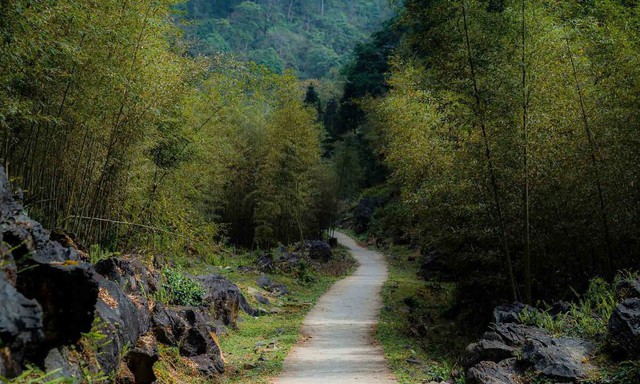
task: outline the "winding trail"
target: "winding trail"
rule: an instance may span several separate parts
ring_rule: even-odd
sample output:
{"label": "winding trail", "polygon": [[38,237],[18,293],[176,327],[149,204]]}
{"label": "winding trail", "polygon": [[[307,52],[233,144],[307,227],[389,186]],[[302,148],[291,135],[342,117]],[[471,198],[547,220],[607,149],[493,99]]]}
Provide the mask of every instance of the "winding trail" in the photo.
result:
{"label": "winding trail", "polygon": [[360,265],[354,274],[336,283],[328,292],[324,294],[304,320],[302,333],[309,338],[300,345],[294,347],[285,360],[282,374],[273,384],[356,383],[379,384],[397,383],[388,367],[381,348],[375,344],[373,333],[382,304],[381,288],[387,277],[387,266],[383,255],[359,246],[353,239],[341,233],[336,233],[339,242],[349,248]]}

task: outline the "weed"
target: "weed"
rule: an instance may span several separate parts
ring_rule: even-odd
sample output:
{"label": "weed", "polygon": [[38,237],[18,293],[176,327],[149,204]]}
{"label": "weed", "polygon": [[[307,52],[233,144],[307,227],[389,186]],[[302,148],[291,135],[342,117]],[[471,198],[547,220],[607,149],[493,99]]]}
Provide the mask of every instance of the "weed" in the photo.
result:
{"label": "weed", "polygon": [[0,383],[25,384],[70,384],[74,382],[71,379],[63,378],[55,378],[60,370],[57,370],[47,373],[42,372],[39,368],[32,366],[27,366],[23,373],[17,377],[11,380],[0,377]]}

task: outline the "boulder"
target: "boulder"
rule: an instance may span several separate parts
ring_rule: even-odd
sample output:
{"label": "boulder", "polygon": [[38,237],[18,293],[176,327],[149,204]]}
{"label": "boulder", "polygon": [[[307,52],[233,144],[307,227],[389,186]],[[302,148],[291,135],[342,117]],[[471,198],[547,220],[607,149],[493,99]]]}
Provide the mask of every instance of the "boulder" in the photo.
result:
{"label": "boulder", "polygon": [[636,358],[640,356],[640,298],[628,298],[617,305],[610,318],[608,327],[610,339],[613,345],[623,350],[631,358]]}
{"label": "boulder", "polygon": [[91,266],[83,261],[76,250],[51,240],[49,232],[44,229],[41,224],[29,218],[20,203],[14,199],[5,171],[0,167],[0,245],[0,308],[0,344],[5,348],[0,369],[9,377],[18,374],[16,367],[20,367],[24,358],[42,364],[50,349],[78,342],[82,332],[88,332],[91,328],[98,289]]}
{"label": "boulder", "polygon": [[568,302],[560,300],[553,303],[546,313],[550,314],[554,319],[556,318],[560,315],[565,314],[571,311],[572,307],[572,304]]}
{"label": "boulder", "polygon": [[28,299],[16,290],[16,288],[8,281],[0,277],[0,338],[1,342],[0,346],[7,346],[14,351],[22,351],[27,345],[40,342],[44,339],[43,324],[43,312],[39,303],[35,300]]}
{"label": "boulder", "polygon": [[331,246],[326,242],[319,240],[313,240],[309,241],[305,241],[304,246],[305,249],[312,260],[318,260],[324,262],[328,261],[333,257]]}
{"label": "boulder", "polygon": [[[468,346],[463,363],[474,383],[497,383],[505,377],[504,373],[508,371],[511,380],[517,372],[512,370],[505,371],[505,367],[512,367],[511,361],[515,358],[520,368],[532,367],[537,373],[548,379],[563,382],[577,382],[586,377],[593,368],[589,360],[596,347],[588,342],[580,339],[565,337],[553,337],[544,330],[539,328],[520,324],[499,322],[492,325],[490,330],[486,332],[478,342]],[[505,361],[510,363],[505,366],[501,365]],[[513,381],[504,381],[508,383]]]}
{"label": "boulder", "polygon": [[525,382],[522,377],[522,371],[518,368],[518,364],[516,358],[511,358],[498,363],[491,361],[485,361],[480,363],[469,370],[466,377],[466,382],[469,384],[524,384]]}
{"label": "boulder", "polygon": [[578,382],[586,378],[593,368],[589,361],[591,354],[595,351],[595,346],[586,341],[574,338],[564,337],[559,338],[552,338],[549,344],[540,343],[528,340],[523,349],[523,355],[525,360],[532,365],[536,372],[548,378],[557,382]]}
{"label": "boulder", "polygon": [[18,281],[18,288],[26,296],[37,300],[43,308],[44,315],[43,320],[46,350],[60,346],[74,344],[79,340],[82,333],[90,332],[94,318],[94,312],[98,295],[98,283],[94,272],[88,264],[71,262],[65,263],[52,262],[42,264],[36,263],[20,275]]}
{"label": "boulder", "polygon": [[276,283],[271,286],[269,290],[271,293],[277,296],[282,296],[290,294],[288,289],[285,285]]}
{"label": "boulder", "polygon": [[517,324],[521,323],[520,318],[524,311],[533,312],[537,312],[537,309],[525,304],[519,303],[515,303],[511,304],[503,305],[494,308],[493,315],[493,323],[500,324],[513,323]]}
{"label": "boulder", "polygon": [[131,256],[128,257],[112,258],[100,261],[95,266],[96,272],[120,286],[126,292],[130,294],[135,294],[143,296],[147,296],[156,292],[160,286],[160,275],[153,272],[148,268],[138,259]]}
{"label": "boulder", "polygon": [[83,377],[83,370],[81,364],[82,359],[77,352],[73,352],[66,346],[64,347],[54,348],[48,353],[44,361],[44,365],[45,371],[50,375],[48,379],[72,379],[78,384]]}
{"label": "boulder", "polygon": [[254,297],[258,303],[265,305],[270,305],[270,301],[261,293],[260,292],[256,292],[255,294],[254,292]]}
{"label": "boulder", "polygon": [[463,362],[465,368],[469,368],[483,361],[499,362],[502,360],[517,356],[524,346],[526,340],[534,340],[538,343],[551,343],[551,337],[544,330],[534,327],[527,326],[519,324],[503,323],[497,323],[492,325],[489,331],[485,332],[480,340],[476,343],[471,344],[467,347]]}
{"label": "boulder", "polygon": [[200,355],[189,358],[190,362],[191,360],[197,368],[200,374],[209,377],[213,377],[220,373],[224,372],[223,366],[219,365],[215,359],[213,359],[206,355]]}
{"label": "boulder", "polygon": [[301,255],[297,253],[290,253],[286,252],[282,253],[277,262],[277,268],[281,271],[285,273],[291,273],[299,269],[303,261],[303,259]]}
{"label": "boulder", "polygon": [[158,352],[157,343],[154,337],[150,334],[140,337],[135,347],[129,352],[125,358],[126,364],[134,379],[134,384],[150,384],[156,382],[156,377],[153,368],[154,364],[159,360],[159,356]]}
{"label": "boulder", "polygon": [[205,307],[184,307],[166,308],[160,304],[155,305],[153,317],[153,327],[155,336],[159,341],[171,346],[177,346],[181,355],[189,358],[197,364],[201,372],[211,375],[224,372],[224,362],[215,331],[215,322]]}
{"label": "boulder", "polygon": [[256,310],[249,305],[241,291],[237,286],[221,275],[214,274],[196,277],[205,290],[205,295],[204,300],[212,309],[216,320],[222,321],[224,325],[229,326],[233,328],[237,328],[237,319],[239,310],[242,310],[248,314],[253,316],[257,314]]}
{"label": "boulder", "polygon": [[519,348],[508,345],[499,340],[482,339],[479,342],[471,344],[467,347],[463,364],[466,368],[470,368],[482,362],[486,362],[488,361],[496,363],[509,358],[515,357],[519,351]]}
{"label": "boulder", "polygon": [[149,331],[151,324],[151,315],[139,316],[139,308],[133,301],[117,284],[98,275],[99,286],[99,297],[95,313],[98,319],[97,330],[108,338],[110,342],[98,345],[97,361],[104,372],[112,372],[117,371],[120,364],[123,349],[126,345],[135,346],[141,336]]}
{"label": "boulder", "polygon": [[629,278],[620,280],[616,287],[616,294],[618,301],[621,301],[632,298],[640,299],[640,278]]}
{"label": "boulder", "polygon": [[285,285],[273,282],[266,276],[262,275],[256,280],[256,284],[261,288],[277,296],[281,296],[289,294],[288,288]]}
{"label": "boulder", "polygon": [[256,284],[261,288],[267,290],[273,285],[273,282],[266,276],[262,275],[256,280]]}
{"label": "boulder", "polygon": [[265,254],[261,256],[256,260],[256,266],[260,272],[267,273],[271,273],[275,271],[275,267],[274,263],[273,256],[269,254]]}

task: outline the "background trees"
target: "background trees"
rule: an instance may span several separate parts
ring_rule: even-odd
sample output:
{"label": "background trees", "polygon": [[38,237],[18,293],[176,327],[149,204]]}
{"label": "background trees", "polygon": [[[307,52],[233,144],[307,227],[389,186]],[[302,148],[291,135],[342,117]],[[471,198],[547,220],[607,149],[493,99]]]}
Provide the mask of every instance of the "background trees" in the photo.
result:
{"label": "background trees", "polygon": [[628,161],[637,155],[637,107],[637,72],[625,63],[637,56],[637,6],[626,2],[606,1],[572,5],[541,1],[510,1],[492,2],[467,0],[459,1],[406,2],[400,23],[407,31],[392,63],[389,95],[370,100],[367,107],[368,125],[376,127],[378,151],[391,171],[390,182],[401,186],[405,203],[412,213],[406,228],[425,249],[437,248],[457,273],[462,303],[508,298],[537,299],[565,297],[571,289],[583,289],[590,275],[610,276],[614,270],[635,265],[638,253],[636,172],[639,166]]}
{"label": "background trees", "polygon": [[189,0],[182,8],[188,21],[184,27],[188,38],[195,42],[193,53],[214,54],[218,52],[232,52],[280,71],[284,68],[293,69],[300,78],[324,78],[336,80],[340,69],[346,63],[355,43],[368,37],[391,13],[386,0],[368,0],[346,1],[326,0],[310,1],[288,0],[263,0],[247,1],[227,0],[219,1]]}
{"label": "background trees", "polygon": [[[259,66],[218,57],[206,61],[189,57],[172,20],[174,1],[134,2],[84,2],[64,1],[48,3],[13,0],[1,4],[0,121],[2,140],[0,158],[16,186],[21,187],[27,209],[47,226],[75,233],[86,243],[148,245],[160,240],[179,249],[195,249],[202,243],[213,241],[228,233],[238,243],[249,245],[271,245],[319,233],[325,216],[334,216],[320,209],[328,198],[319,180],[324,177],[320,153],[321,133],[315,109],[304,104],[304,89],[290,72],[279,75]],[[262,12],[260,4],[243,4],[243,12]],[[262,22],[252,14],[247,20]],[[259,236],[254,240],[255,227]]]}

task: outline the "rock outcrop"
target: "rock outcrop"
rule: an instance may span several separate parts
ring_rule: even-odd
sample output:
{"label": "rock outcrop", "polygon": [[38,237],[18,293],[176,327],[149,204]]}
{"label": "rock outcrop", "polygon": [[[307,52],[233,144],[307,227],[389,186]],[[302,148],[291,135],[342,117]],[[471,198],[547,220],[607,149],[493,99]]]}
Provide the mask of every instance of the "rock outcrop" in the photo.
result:
{"label": "rock outcrop", "polygon": [[494,323],[478,342],[468,346],[464,362],[469,383],[485,384],[502,383],[525,383],[524,372],[531,369],[538,375],[555,382],[578,382],[586,377],[594,368],[589,361],[596,347],[585,340],[568,337],[554,337],[541,328],[520,324],[520,312],[536,310],[522,304],[513,305],[497,307],[494,313]]}
{"label": "rock outcrop", "polygon": [[237,321],[239,309],[250,315],[255,316],[259,314],[247,301],[240,289],[226,278],[220,275],[212,274],[213,275],[200,276],[196,278],[205,290],[204,300],[213,311],[215,320],[221,321],[225,325],[233,328],[237,328]]}
{"label": "rock outcrop", "polygon": [[30,219],[19,202],[14,199],[4,170],[0,168],[0,239],[1,243],[0,274],[0,375],[11,377],[20,374],[24,362],[28,360],[42,366],[49,351],[78,341],[82,333],[90,331],[93,321],[93,314],[98,294],[98,285],[92,267],[81,259],[75,249],[63,246],[51,240],[48,232],[37,222]]}
{"label": "rock outcrop", "polygon": [[636,359],[640,356],[640,279],[625,279],[620,282],[617,287],[617,296],[620,301],[613,312],[609,322],[609,334],[612,345],[625,353],[627,358]]}
{"label": "rock outcrop", "polygon": [[52,379],[65,377],[82,383],[86,373],[114,377],[117,383],[148,384],[156,382],[153,366],[159,359],[158,342],[178,347],[181,355],[191,360],[203,374],[214,376],[224,371],[224,362],[216,334],[216,320],[235,327],[239,308],[252,315],[256,311],[248,305],[239,288],[223,277],[214,275],[196,278],[206,290],[205,305],[198,307],[166,307],[153,301],[154,294],[161,286],[161,275],[134,256],[104,260],[93,266],[86,262],[86,254],[77,251],[74,241],[63,235],[58,235],[65,245],[51,239],[49,232],[28,217],[20,203],[14,199],[4,170],[0,170],[0,376],[10,378],[20,375],[26,363],[34,364],[50,374]]}

